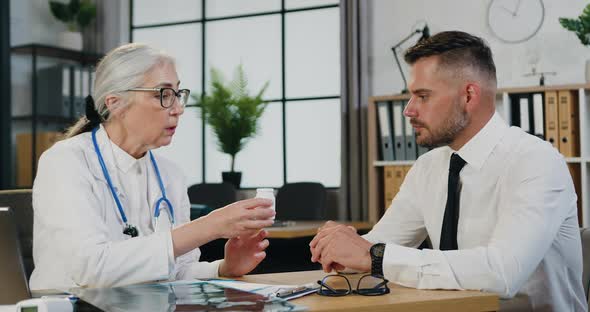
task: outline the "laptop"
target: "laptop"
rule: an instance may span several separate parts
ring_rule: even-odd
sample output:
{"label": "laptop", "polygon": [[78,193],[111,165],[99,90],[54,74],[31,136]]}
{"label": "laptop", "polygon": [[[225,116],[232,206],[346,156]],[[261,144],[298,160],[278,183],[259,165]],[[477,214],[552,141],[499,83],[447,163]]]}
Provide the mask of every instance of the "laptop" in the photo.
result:
{"label": "laptop", "polygon": [[15,218],[12,211],[9,207],[0,207],[0,277],[0,305],[13,305],[22,300],[31,298],[30,291],[28,287],[28,283],[25,272],[20,249],[20,243],[18,238]]}

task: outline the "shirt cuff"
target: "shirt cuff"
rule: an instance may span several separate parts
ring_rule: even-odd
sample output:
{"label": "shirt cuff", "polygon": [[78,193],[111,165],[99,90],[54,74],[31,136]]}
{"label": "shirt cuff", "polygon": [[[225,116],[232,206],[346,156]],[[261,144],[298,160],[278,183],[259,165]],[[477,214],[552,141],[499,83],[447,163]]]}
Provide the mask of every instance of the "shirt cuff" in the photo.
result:
{"label": "shirt cuff", "polygon": [[383,271],[386,278],[401,285],[421,289],[462,289],[456,280],[455,276],[442,251],[426,249],[422,250],[402,246],[392,243],[386,245],[383,263]]}
{"label": "shirt cuff", "polygon": [[186,272],[186,276],[190,278],[202,279],[209,278],[218,278],[219,276],[218,269],[219,271],[219,266],[222,260],[218,260],[211,262],[207,262],[203,261],[195,262],[188,268]]}

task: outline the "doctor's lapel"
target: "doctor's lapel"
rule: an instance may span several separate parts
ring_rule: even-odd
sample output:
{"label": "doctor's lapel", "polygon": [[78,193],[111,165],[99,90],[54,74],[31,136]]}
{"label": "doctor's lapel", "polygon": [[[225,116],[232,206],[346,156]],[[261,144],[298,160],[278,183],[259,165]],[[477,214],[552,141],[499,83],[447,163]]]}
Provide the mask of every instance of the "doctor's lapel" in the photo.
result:
{"label": "doctor's lapel", "polygon": [[[116,175],[117,170],[112,149],[109,142],[110,142],[102,124],[96,134],[97,143],[113,184],[113,187],[123,207],[127,207],[127,199],[121,188],[121,184],[117,173]],[[107,189],[113,204],[116,208],[116,205],[101,167],[92,141],[91,135],[88,139],[90,142],[87,146],[84,151],[91,174],[98,180],[102,182]],[[122,220],[119,221],[123,224]]]}

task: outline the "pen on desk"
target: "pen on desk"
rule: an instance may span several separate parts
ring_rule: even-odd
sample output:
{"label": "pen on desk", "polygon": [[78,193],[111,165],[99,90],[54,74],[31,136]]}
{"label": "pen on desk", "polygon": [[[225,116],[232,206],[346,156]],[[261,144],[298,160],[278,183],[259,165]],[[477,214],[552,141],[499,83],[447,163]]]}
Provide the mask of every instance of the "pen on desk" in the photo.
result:
{"label": "pen on desk", "polygon": [[276,296],[279,297],[283,297],[296,293],[300,291],[302,291],[306,289],[305,287],[296,287],[298,288],[290,289],[286,290],[277,292]]}
{"label": "pen on desk", "polygon": [[304,291],[310,290],[314,288],[312,285],[313,284],[307,284],[295,288],[277,292],[276,295],[278,297],[283,297],[291,295]]}

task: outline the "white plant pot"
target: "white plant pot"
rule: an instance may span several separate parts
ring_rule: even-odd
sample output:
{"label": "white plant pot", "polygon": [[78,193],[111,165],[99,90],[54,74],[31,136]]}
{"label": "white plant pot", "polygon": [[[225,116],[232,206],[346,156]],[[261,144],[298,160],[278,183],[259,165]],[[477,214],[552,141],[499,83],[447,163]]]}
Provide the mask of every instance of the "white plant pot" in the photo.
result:
{"label": "white plant pot", "polygon": [[79,32],[64,31],[59,34],[58,41],[59,46],[68,49],[80,51],[83,49],[83,43],[82,34]]}

